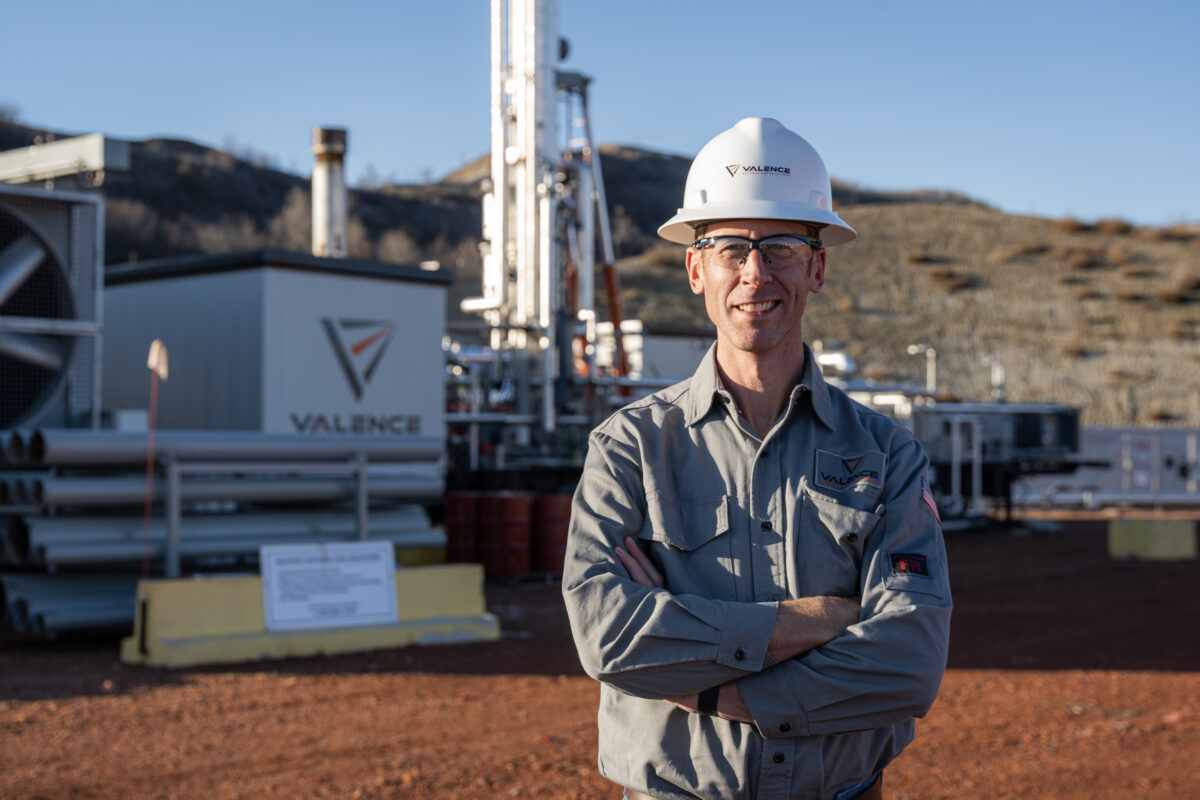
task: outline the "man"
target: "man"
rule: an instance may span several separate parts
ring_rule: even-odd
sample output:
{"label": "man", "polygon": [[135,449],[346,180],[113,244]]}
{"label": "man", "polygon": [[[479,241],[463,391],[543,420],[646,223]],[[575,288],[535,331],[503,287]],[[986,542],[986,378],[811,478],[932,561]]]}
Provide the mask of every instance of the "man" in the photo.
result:
{"label": "man", "polygon": [[880,798],[883,769],[913,737],[915,720],[933,704],[945,666],[951,601],[939,518],[925,479],[926,458],[910,432],[825,383],[800,330],[806,302],[823,287],[827,246],[848,242],[857,234],[831,210],[829,173],[811,145],[773,119],[750,118],[716,137],[696,156],[687,179],[683,208],[658,231],[669,241],[687,244],[687,279],[717,328],[717,341],[690,379],[623,408],[592,432],[583,476],[574,499],[563,591],[582,665],[601,685],[599,767],[632,798]]}

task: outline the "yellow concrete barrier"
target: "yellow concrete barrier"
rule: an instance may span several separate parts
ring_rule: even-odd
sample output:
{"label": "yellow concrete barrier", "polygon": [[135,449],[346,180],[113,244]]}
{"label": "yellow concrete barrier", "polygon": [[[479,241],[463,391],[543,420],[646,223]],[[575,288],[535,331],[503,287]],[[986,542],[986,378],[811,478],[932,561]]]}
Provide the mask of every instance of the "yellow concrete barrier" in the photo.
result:
{"label": "yellow concrete barrier", "polygon": [[1126,518],[1108,520],[1108,550],[1111,558],[1133,558],[1143,560],[1188,560],[1197,558],[1197,544],[1196,521],[1186,519],[1135,519]]}
{"label": "yellow concrete barrier", "polygon": [[269,633],[265,628],[261,577],[249,576],[146,580],[139,583],[139,600],[133,634],[121,642],[121,658],[125,663],[175,667],[365,651],[406,645],[498,640],[500,627],[494,615],[487,613],[483,592],[483,569],[478,563],[401,568],[395,572],[398,621],[387,625]]}

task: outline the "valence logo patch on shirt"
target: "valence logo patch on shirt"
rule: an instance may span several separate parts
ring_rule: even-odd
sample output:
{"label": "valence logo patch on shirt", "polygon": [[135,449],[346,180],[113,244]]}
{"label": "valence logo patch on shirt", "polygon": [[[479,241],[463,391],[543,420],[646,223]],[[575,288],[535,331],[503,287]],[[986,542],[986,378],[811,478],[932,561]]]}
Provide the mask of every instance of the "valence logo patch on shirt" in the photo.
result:
{"label": "valence logo patch on shirt", "polygon": [[884,478],[886,457],[884,453],[877,451],[869,451],[857,454],[843,455],[824,450],[816,450],[814,483],[821,488],[839,492],[858,485],[864,484],[880,489]]}
{"label": "valence logo patch on shirt", "polygon": [[927,563],[925,556],[917,554],[891,554],[890,557],[893,574],[910,574],[928,577],[929,573]]}

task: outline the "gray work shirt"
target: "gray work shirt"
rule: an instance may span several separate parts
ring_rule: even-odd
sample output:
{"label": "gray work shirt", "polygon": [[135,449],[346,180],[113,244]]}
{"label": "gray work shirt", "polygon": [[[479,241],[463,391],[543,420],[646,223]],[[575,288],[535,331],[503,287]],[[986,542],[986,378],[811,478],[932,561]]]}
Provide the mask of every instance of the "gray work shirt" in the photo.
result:
{"label": "gray work shirt", "polygon": [[[602,684],[599,717],[599,771],[615,783],[662,798],[831,798],[882,770],[914,736],[914,718],[927,712],[936,697],[947,659],[951,599],[940,522],[925,480],[926,458],[911,432],[825,383],[807,346],[805,372],[775,426],[761,439],[739,416],[731,395],[720,386],[712,348],[692,378],[619,410],[592,432],[582,479],[575,494],[562,588],[582,666]],[[779,664],[766,653],[780,600],[824,595],[861,597],[860,620],[831,642]],[[661,699],[693,693],[734,680],[756,722],[747,724],[683,710]],[[631,534],[665,578],[665,589],[646,589],[632,580],[613,552]]]}

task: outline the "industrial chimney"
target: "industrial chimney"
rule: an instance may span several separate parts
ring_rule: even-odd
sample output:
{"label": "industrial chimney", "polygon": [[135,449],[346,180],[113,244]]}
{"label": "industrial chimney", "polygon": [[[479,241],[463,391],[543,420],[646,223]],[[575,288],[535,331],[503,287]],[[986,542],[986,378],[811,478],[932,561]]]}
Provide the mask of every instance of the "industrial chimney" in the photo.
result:
{"label": "industrial chimney", "polygon": [[347,148],[347,131],[342,129],[314,127],[312,149],[317,159],[312,174],[312,250],[315,256],[343,258],[348,255],[347,233],[348,207],[347,191],[344,173],[344,158]]}

